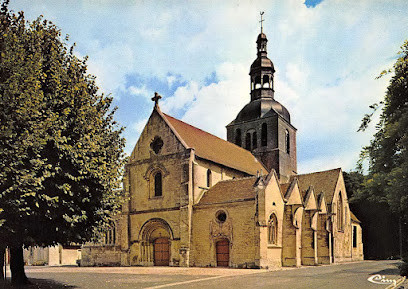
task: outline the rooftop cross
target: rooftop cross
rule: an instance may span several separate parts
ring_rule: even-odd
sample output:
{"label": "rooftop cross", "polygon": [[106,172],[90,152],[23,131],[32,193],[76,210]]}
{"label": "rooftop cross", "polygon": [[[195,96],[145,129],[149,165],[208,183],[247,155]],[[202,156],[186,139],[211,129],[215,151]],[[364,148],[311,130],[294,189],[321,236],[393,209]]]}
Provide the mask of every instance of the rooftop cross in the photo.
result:
{"label": "rooftop cross", "polygon": [[153,98],[150,99],[155,102],[155,105],[157,108],[159,100],[162,98],[156,91]]}
{"label": "rooftop cross", "polygon": [[261,23],[261,33],[263,33],[263,21],[265,21],[263,18],[264,11],[262,11],[261,13],[260,11],[261,19],[259,22]]}

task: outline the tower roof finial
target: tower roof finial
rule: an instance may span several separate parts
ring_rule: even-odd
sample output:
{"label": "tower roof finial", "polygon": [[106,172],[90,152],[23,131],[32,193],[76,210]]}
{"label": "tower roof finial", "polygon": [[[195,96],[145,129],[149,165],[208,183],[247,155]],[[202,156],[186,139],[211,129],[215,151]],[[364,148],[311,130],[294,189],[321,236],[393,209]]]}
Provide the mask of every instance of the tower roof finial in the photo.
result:
{"label": "tower roof finial", "polygon": [[263,21],[265,21],[263,18],[264,11],[262,11],[260,12],[261,20],[259,21],[261,24],[261,33],[263,33]]}

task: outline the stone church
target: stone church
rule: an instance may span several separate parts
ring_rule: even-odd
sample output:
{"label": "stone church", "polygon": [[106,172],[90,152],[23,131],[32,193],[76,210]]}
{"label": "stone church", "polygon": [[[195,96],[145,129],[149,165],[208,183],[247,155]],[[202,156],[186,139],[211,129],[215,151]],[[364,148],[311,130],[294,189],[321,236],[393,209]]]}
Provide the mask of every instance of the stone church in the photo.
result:
{"label": "stone church", "polygon": [[267,55],[267,36],[261,31],[257,39],[257,57],[250,68],[250,100],[227,127],[227,141],[199,129],[162,112],[159,105],[159,94],[154,97],[155,105],[148,121],[132,153],[126,168],[123,184],[124,192],[128,198],[107,243],[102,246],[84,246],[82,250],[82,265],[167,266],[191,266],[247,268],[272,268],[276,267],[326,264],[363,259],[362,233],[360,222],[350,210],[341,168],[305,174],[298,174],[296,152],[296,129],[291,123],[289,111],[274,98],[274,65]]}

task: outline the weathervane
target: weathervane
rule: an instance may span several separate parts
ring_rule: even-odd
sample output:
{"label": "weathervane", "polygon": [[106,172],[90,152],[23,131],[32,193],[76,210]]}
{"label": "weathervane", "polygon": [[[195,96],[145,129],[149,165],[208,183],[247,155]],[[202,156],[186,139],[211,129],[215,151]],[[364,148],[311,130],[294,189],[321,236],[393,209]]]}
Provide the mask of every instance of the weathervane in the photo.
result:
{"label": "weathervane", "polygon": [[259,21],[261,24],[261,33],[263,33],[263,21],[265,21],[263,18],[264,11],[262,11],[260,12],[261,20]]}
{"label": "weathervane", "polygon": [[150,99],[155,102],[155,107],[159,106],[158,105],[159,100],[162,98],[156,91],[153,98]]}

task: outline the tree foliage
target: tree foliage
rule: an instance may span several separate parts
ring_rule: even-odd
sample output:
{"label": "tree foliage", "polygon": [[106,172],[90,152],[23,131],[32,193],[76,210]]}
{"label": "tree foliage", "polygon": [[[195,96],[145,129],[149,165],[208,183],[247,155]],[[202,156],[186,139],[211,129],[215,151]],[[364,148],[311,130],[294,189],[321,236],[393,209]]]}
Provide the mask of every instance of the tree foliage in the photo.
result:
{"label": "tree foliage", "polygon": [[343,172],[346,189],[349,201],[350,209],[358,218],[362,223],[362,231],[364,255],[365,259],[382,259],[391,258],[399,255],[399,239],[395,237],[399,229],[399,221],[397,216],[391,212],[388,204],[383,202],[380,203],[373,199],[366,191],[365,182],[368,177],[357,171]]}
{"label": "tree foliage", "polygon": [[[365,147],[361,153],[360,168],[364,160],[369,160],[368,176],[364,183],[365,190],[364,191],[370,199],[380,203],[386,203],[394,213],[408,221],[408,126],[408,41],[405,41],[399,53],[399,56],[391,71],[394,74],[391,79],[383,102],[379,123],[377,125],[377,131],[371,141],[369,146]],[[363,120],[362,129],[367,121],[367,114]],[[384,71],[382,74],[389,73]]]}
{"label": "tree foliage", "polygon": [[82,243],[91,239],[94,233],[94,228],[106,222],[112,213],[119,210],[121,196],[119,187],[124,161],[123,152],[124,140],[121,136],[122,128],[117,125],[113,118],[115,110],[111,108],[112,98],[99,93],[93,76],[87,74],[86,58],[82,60],[75,56],[73,47],[69,48],[65,40],[61,39],[61,32],[55,25],[41,17],[31,22],[26,21],[22,12],[16,14],[8,10],[8,0],[2,3],[0,18],[0,232],[0,245],[15,246],[66,244],[72,242]]}

